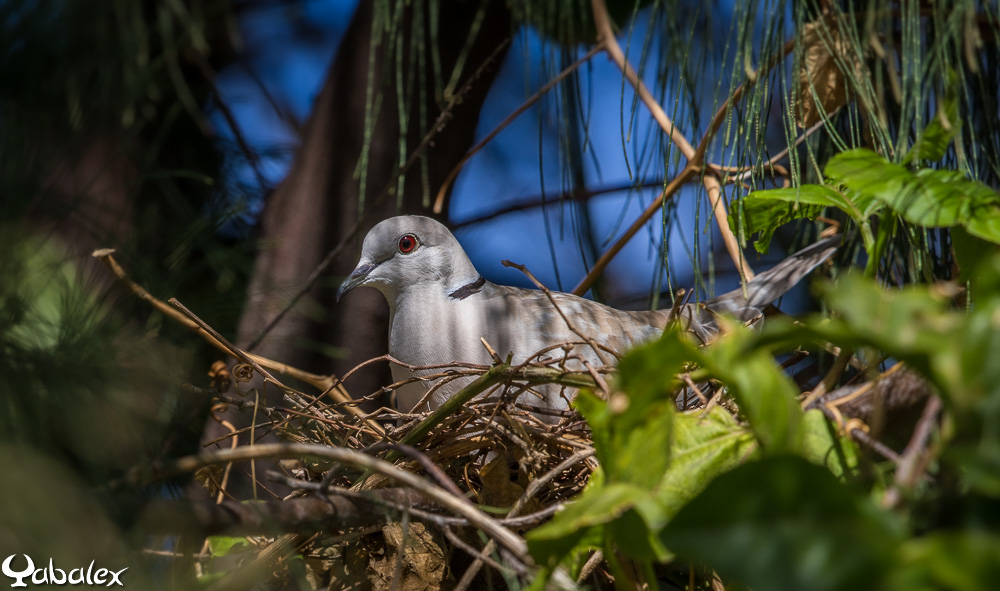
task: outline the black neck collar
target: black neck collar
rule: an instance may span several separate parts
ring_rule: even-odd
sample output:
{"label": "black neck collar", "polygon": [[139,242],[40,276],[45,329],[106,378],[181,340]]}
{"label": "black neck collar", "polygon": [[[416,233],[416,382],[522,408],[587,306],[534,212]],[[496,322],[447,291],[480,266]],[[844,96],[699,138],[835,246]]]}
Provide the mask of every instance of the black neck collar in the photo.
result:
{"label": "black neck collar", "polygon": [[453,299],[462,300],[478,292],[482,289],[486,282],[487,281],[481,276],[475,281],[467,284],[460,287],[448,295]]}

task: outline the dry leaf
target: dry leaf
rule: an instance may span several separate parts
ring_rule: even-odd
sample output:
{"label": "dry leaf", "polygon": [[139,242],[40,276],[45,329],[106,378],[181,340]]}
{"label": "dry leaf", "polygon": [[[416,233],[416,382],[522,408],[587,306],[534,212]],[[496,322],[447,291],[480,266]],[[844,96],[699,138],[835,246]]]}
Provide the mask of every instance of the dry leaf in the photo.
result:
{"label": "dry leaf", "polygon": [[398,553],[403,551],[403,564],[399,583],[395,588],[401,591],[428,591],[440,589],[449,573],[447,568],[448,560],[441,541],[421,523],[410,523],[404,544],[404,539],[401,523],[389,523],[382,528],[387,550],[385,558],[372,561],[370,565],[370,580],[375,591],[387,591],[393,587],[392,581],[394,574]]}
{"label": "dry leaf", "polygon": [[796,112],[798,125],[803,128],[810,127],[820,121],[824,111],[828,117],[848,102],[848,83],[845,73],[841,68],[848,63],[854,71],[850,74],[858,79],[864,75],[863,65],[848,41],[844,39],[834,19],[822,19],[808,24],[803,27],[802,39],[804,50],[801,69],[799,73],[799,107]]}

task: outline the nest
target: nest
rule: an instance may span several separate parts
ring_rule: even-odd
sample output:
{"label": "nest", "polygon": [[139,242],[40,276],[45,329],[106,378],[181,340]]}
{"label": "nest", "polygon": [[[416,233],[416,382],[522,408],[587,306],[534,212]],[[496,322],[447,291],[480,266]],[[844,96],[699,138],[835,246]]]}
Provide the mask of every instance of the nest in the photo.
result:
{"label": "nest", "polygon": [[[561,505],[580,493],[597,465],[590,433],[583,418],[574,410],[555,410],[531,405],[537,383],[589,384],[596,391],[606,388],[604,377],[611,368],[590,369],[587,373],[569,371],[575,344],[561,348],[561,358],[514,366],[499,361],[493,367],[468,365],[432,368],[436,373],[420,378],[433,384],[459,379],[488,384],[470,400],[441,411],[406,414],[387,408],[364,414],[342,391],[332,396],[333,388],[312,396],[286,388],[284,407],[269,409],[257,408],[258,424],[271,423],[280,440],[290,445],[315,446],[361,454],[388,462],[396,470],[413,474],[427,486],[407,487],[391,476],[358,465],[317,456],[285,457],[276,463],[277,469],[257,474],[262,484],[274,487],[274,481],[294,491],[282,501],[291,504],[349,500],[362,514],[345,526],[334,518],[325,521],[297,547],[305,564],[272,570],[273,577],[289,577],[297,567],[314,588],[402,589],[411,590],[479,586],[527,573],[521,558],[511,549],[490,541],[477,524],[426,496],[426,488],[442,489],[481,513],[482,517],[520,536],[550,518]],[[236,365],[231,375],[219,364],[213,371],[220,402],[253,413],[252,365]],[[226,477],[215,464],[202,469],[198,479],[216,495],[222,494]],[[280,541],[280,536],[252,536],[249,550],[257,552]],[[566,401],[576,396],[576,386],[559,386]]]}

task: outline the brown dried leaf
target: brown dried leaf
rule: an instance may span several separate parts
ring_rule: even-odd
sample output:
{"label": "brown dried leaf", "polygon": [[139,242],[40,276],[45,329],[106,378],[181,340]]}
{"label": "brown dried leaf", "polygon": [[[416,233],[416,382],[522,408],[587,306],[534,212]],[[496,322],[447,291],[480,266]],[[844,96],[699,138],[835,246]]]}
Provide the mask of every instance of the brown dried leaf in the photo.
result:
{"label": "brown dried leaf", "polygon": [[824,111],[828,117],[848,102],[848,89],[849,85],[842,67],[846,62],[853,69],[852,76],[859,78],[864,75],[863,65],[848,41],[843,36],[835,20],[822,19],[803,26],[802,39],[804,50],[801,69],[799,73],[799,107],[796,112],[798,125],[803,128],[810,127],[820,121]]}
{"label": "brown dried leaf", "polygon": [[403,566],[397,588],[401,591],[430,591],[442,588],[446,577],[450,577],[447,567],[448,557],[443,549],[443,542],[422,523],[411,523],[405,538],[405,547],[401,548],[404,543],[404,538],[401,523],[391,523],[384,526],[383,531],[387,552],[385,558],[374,560],[370,563],[370,579],[374,591],[387,591],[391,589],[398,553],[403,551]]}

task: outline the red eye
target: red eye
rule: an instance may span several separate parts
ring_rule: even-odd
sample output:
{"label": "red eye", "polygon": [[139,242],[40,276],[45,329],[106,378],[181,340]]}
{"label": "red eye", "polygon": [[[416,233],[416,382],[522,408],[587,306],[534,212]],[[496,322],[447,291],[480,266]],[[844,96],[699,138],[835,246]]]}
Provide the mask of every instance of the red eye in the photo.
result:
{"label": "red eye", "polygon": [[409,254],[417,247],[418,243],[416,236],[410,234],[406,234],[399,239],[398,246],[399,252],[403,254]]}

